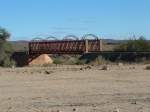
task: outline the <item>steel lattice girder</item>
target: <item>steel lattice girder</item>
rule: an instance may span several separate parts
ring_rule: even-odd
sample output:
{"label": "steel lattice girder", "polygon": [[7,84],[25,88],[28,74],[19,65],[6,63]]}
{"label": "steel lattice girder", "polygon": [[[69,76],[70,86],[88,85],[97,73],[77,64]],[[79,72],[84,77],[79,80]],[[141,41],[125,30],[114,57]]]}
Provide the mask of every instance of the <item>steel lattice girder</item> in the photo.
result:
{"label": "steel lattice girder", "polygon": [[[61,41],[37,41],[29,42],[29,53],[30,55],[39,54],[81,54],[87,52],[98,52],[102,51],[102,44],[101,40],[69,40],[65,41],[67,40],[63,40]],[[86,43],[87,41],[87,45]]]}

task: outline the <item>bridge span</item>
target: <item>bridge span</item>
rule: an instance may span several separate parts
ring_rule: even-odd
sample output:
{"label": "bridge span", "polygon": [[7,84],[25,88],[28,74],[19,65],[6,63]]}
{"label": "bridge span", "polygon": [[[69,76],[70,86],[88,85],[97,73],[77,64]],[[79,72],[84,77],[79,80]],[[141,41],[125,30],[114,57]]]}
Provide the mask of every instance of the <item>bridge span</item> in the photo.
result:
{"label": "bridge span", "polygon": [[43,41],[33,41],[29,42],[29,55],[42,54],[77,54],[90,53],[94,53],[102,51],[102,40],[98,39],[93,39],[89,40],[85,39],[87,40],[59,40]]}
{"label": "bridge span", "polygon": [[[77,54],[90,53],[94,53],[102,51],[102,40],[97,36],[93,34],[85,34],[87,35],[83,35],[80,39],[76,36],[74,35],[69,35],[65,36],[62,40],[60,40],[53,36],[50,36],[45,39],[39,38],[39,37],[34,39],[30,42],[29,43],[29,55],[33,55],[46,54]],[[89,37],[92,37],[92,39],[89,39]],[[48,40],[51,39],[53,40]]]}

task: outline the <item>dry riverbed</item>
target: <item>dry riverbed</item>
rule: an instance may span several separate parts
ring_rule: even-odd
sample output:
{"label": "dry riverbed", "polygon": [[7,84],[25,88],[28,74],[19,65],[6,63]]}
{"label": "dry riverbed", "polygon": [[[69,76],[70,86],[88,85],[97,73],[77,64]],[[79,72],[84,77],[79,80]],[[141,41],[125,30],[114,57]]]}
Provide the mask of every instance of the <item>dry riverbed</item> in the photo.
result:
{"label": "dry riverbed", "polygon": [[150,70],[145,70],[146,65],[109,65],[107,69],[104,70],[102,69],[107,67],[99,66],[64,66],[40,67],[31,67],[8,69],[0,68],[0,112],[150,112]]}

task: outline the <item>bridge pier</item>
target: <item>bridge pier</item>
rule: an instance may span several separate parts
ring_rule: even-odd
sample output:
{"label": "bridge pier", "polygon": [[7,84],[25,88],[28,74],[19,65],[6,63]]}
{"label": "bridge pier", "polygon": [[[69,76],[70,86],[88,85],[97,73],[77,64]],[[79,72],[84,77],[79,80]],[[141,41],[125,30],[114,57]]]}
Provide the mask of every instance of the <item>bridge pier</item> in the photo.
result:
{"label": "bridge pier", "polygon": [[[102,49],[103,45],[102,39],[100,39],[99,41],[98,39],[97,49],[98,47],[98,52],[99,52],[103,51],[103,47]],[[89,40],[87,38],[85,41],[85,52],[83,53],[89,53],[89,48],[90,50],[89,45],[91,47],[89,43]]]}
{"label": "bridge pier", "polygon": [[99,41],[99,51],[103,51],[103,43],[101,38]]}
{"label": "bridge pier", "polygon": [[85,53],[88,53],[89,52],[89,48],[88,41],[86,38],[85,43]]}

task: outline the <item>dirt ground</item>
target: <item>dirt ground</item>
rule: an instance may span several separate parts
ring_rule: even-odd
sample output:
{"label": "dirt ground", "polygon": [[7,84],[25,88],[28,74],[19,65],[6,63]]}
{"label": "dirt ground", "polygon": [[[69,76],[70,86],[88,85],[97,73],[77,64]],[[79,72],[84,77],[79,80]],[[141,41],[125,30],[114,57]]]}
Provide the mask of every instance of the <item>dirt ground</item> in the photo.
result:
{"label": "dirt ground", "polygon": [[0,112],[150,112],[150,70],[146,70],[144,69],[146,65],[109,65],[109,70],[101,70],[102,66],[91,67],[75,66],[67,66],[35,67],[31,67],[8,69],[0,68]]}

